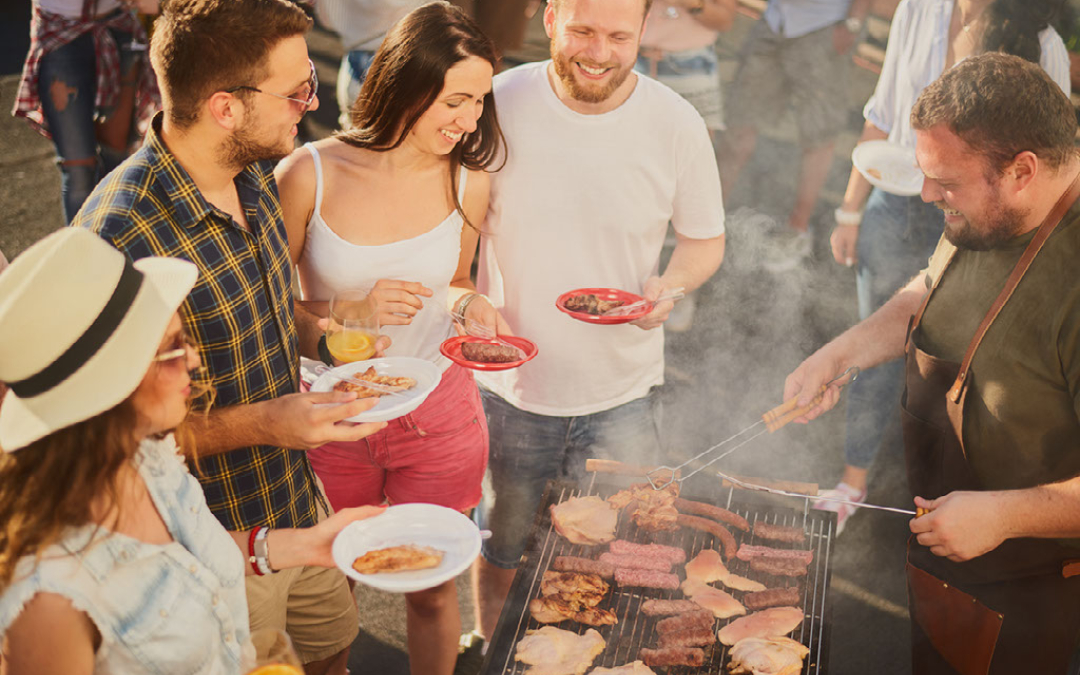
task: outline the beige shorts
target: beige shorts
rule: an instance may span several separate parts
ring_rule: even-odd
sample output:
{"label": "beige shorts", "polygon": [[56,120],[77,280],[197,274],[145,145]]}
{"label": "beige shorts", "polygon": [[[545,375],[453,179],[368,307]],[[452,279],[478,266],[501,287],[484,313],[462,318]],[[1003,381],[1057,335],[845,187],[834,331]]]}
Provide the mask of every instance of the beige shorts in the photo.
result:
{"label": "beige shorts", "polygon": [[269,576],[247,576],[246,587],[250,625],[252,632],[262,628],[283,629],[289,634],[301,659],[305,663],[326,659],[349,647],[355,639],[359,630],[357,608],[345,577],[339,570],[316,567],[291,568]]}

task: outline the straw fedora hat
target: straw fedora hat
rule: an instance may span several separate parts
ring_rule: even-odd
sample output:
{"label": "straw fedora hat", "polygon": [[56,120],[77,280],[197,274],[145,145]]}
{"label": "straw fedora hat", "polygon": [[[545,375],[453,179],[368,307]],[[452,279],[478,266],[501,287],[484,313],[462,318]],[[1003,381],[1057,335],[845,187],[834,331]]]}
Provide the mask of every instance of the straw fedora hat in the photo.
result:
{"label": "straw fedora hat", "polygon": [[132,264],[124,255],[85,229],[66,227],[46,237],[20,255],[0,275],[0,381],[10,387],[0,407],[0,448],[12,452],[63,428],[92,417],[117,405],[132,394],[144,377],[171,318],[197,280],[197,268],[189,262],[165,257],[145,258]]}

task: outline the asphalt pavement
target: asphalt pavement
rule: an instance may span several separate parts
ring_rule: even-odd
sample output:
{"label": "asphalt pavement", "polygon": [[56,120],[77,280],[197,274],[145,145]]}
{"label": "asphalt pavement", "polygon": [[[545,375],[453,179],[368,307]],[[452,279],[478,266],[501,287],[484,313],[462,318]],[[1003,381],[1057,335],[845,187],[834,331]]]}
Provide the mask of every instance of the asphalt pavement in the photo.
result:
{"label": "asphalt pavement", "polygon": [[[839,142],[825,193],[813,221],[814,252],[800,268],[785,274],[768,274],[760,265],[767,229],[784,220],[792,202],[799,155],[790,121],[763,133],[757,154],[738,184],[723,186],[730,195],[727,259],[715,277],[698,293],[696,318],[689,332],[670,335],[667,341],[667,383],[663,394],[666,455],[676,464],[748,425],[780,401],[784,377],[808,354],[856,320],[853,271],[835,264],[828,252],[831,216],[846,183],[850,153],[861,125],[858,111],[871,92],[876,76],[856,69],[850,86],[851,127]],[[831,593],[833,604],[829,673],[835,675],[910,673],[908,626],[903,571],[907,521],[903,516],[865,511],[856,514],[834,547]],[[62,224],[58,176],[50,144],[22,122],[4,114],[0,122],[0,249],[11,257]],[[746,445],[721,464],[724,471],[833,486],[843,465],[844,412],[842,406],[810,425],[793,425]],[[408,672],[402,597],[361,589],[357,593],[363,631],[354,646],[349,666],[354,674],[402,675]],[[333,89],[341,49],[333,35],[317,30],[308,39],[322,86],[322,107],[305,122],[304,135],[320,138],[334,128],[336,117]],[[870,502],[894,506],[909,505],[899,447],[890,447],[880,454],[871,474]],[[731,80],[738,48],[750,22],[742,17],[719,45],[725,79]],[[0,53],[0,100],[0,108],[11,110],[17,79],[9,50]],[[532,24],[526,48],[513,56],[519,59],[542,58],[546,49],[538,22]],[[466,574],[458,582],[464,626],[472,626],[470,591]],[[708,477],[696,489],[721,492]]]}

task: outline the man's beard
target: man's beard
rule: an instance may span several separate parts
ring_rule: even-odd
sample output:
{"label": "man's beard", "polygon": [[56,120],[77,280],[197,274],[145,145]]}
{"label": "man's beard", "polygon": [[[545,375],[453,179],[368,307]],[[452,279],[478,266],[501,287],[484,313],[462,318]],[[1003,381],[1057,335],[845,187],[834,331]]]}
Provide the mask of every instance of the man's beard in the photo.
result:
{"label": "man's beard", "polygon": [[222,151],[222,161],[226,165],[242,169],[256,162],[266,160],[277,161],[287,156],[293,150],[291,141],[281,140],[274,144],[264,142],[258,139],[254,132],[255,122],[251,120],[235,131],[228,139]]}
{"label": "man's beard", "polygon": [[584,85],[577,80],[573,71],[574,67],[570,60],[556,49],[555,41],[551,40],[550,51],[556,74],[573,99],[586,103],[595,104],[607,100],[625,81],[631,72],[629,68],[622,68],[616,63],[596,64],[589,62],[579,61],[590,67],[601,68],[612,68],[612,76],[608,83],[604,85],[590,86]]}
{"label": "man's beard", "polygon": [[989,210],[977,230],[966,217],[963,223],[955,226],[945,222],[944,236],[951,243],[961,249],[977,251],[985,251],[997,248],[1017,236],[1022,228],[1027,212],[1019,209],[1005,207],[998,202]]}

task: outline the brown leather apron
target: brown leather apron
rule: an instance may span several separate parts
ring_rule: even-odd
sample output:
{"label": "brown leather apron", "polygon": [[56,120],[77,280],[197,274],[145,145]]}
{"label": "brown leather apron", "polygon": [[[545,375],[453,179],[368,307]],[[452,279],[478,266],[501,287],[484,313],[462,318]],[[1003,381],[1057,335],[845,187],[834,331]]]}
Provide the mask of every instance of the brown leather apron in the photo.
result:
{"label": "brown leather apron", "polygon": [[[913,672],[919,675],[945,673],[968,675],[1035,673],[1046,674],[1065,673],[1080,625],[1080,578],[1066,579],[1062,566],[1076,553],[1049,539],[1009,539],[990,553],[960,564],[933,555],[913,537],[908,542],[908,588],[913,627]],[[1041,225],[970,342],[962,363],[941,360],[921,350],[914,339],[927,305],[948,267],[951,257],[910,324],[906,348],[906,387],[901,407],[909,485],[912,493],[931,500],[957,490],[984,490],[968,461],[963,441],[963,413],[968,387],[973,377],[970,366],[978,346],[1052,231],[1080,194],[1079,174]]]}

